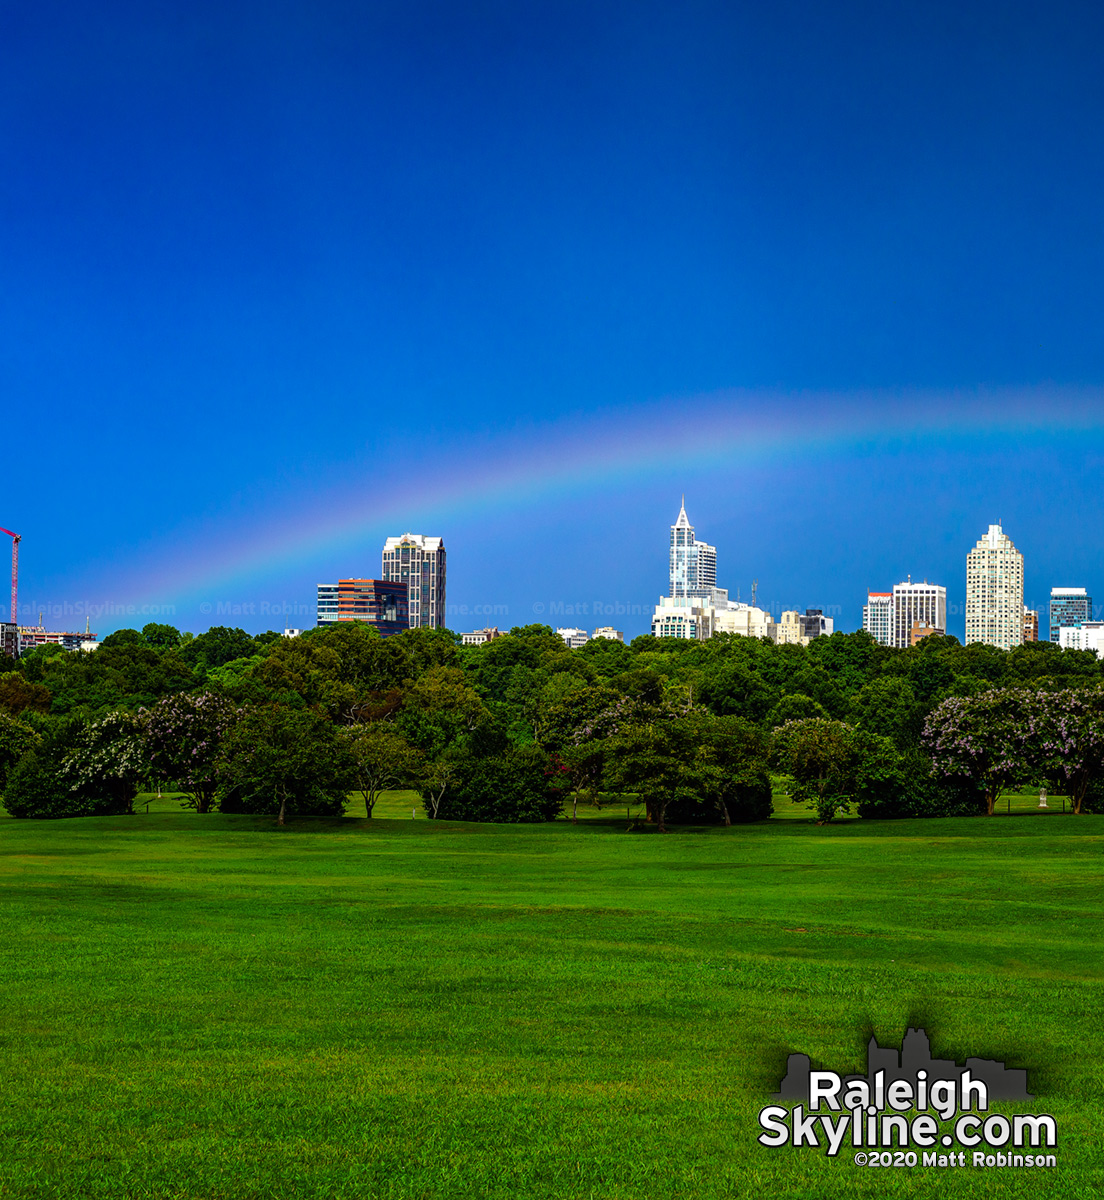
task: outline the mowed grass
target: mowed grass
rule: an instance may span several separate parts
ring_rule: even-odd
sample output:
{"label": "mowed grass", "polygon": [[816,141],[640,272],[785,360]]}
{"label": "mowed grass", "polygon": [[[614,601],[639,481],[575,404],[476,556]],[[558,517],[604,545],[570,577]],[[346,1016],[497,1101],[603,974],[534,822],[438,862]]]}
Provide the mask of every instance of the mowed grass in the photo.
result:
{"label": "mowed grass", "polygon": [[[822,829],[798,818],[739,828],[630,833],[611,811],[537,827],[463,825],[411,819],[409,795],[385,796],[375,820],[299,821],[280,831],[268,820],[184,812],[167,796],[137,817],[42,822],[0,821],[0,1040],[0,1195],[7,1197],[397,1197],[1028,1196],[1089,1197],[1104,1193],[1104,1050],[1102,817],[1051,816],[894,822],[845,821]],[[1057,1170],[871,1169],[809,1149],[768,1150],[756,1144],[758,1112],[776,1088],[790,1050],[838,1070],[862,1070],[868,1033],[897,1044],[906,1025],[926,1024],[940,1056],[997,1058],[1027,1069],[1036,1100],[1018,1110],[1054,1114],[1059,1130]]]}

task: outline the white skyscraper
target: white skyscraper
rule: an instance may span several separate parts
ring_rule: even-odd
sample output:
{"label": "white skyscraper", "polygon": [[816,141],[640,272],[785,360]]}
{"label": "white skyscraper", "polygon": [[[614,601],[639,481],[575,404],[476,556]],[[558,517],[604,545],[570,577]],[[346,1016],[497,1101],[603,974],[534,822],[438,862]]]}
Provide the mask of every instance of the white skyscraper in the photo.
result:
{"label": "white skyscraper", "polygon": [[981,642],[1005,649],[1010,649],[1023,643],[1024,627],[1024,567],[1022,554],[1018,552],[999,524],[993,524],[967,556],[966,617],[966,643]]}
{"label": "white skyscraper", "polygon": [[882,645],[889,646],[893,644],[894,621],[894,593],[880,593],[868,593],[868,600],[863,609],[863,629],[868,632]]}
{"label": "white skyscraper", "polygon": [[390,537],[386,539],[382,555],[382,579],[392,582],[404,581],[408,584],[409,628],[426,627],[443,627],[445,623],[446,553],[442,538],[405,533],[399,537]]}
{"label": "white skyscraper", "polygon": [[670,598],[679,601],[695,600],[711,602],[716,586],[716,551],[714,546],[696,540],[693,527],[688,520],[683,502],[677,521],[671,528],[670,539]]}
{"label": "white skyscraper", "polygon": [[926,582],[914,583],[910,580],[894,585],[893,596],[894,618],[893,639],[890,644],[899,648],[910,647],[913,627],[918,623],[941,633],[946,632],[946,587]]}

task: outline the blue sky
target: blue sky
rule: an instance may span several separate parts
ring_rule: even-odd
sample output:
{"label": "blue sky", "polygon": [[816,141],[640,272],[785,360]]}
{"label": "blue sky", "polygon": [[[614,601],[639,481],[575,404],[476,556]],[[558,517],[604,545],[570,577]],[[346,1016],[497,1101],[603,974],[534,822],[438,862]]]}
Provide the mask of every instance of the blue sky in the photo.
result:
{"label": "blue sky", "polygon": [[498,609],[494,624],[524,623],[560,603],[565,624],[605,624],[566,606],[637,606],[614,623],[639,634],[666,581],[666,537],[683,491],[700,535],[718,544],[720,582],[780,606],[838,606],[842,628],[858,626],[864,594],[908,575],[938,579],[961,604],[966,550],[998,518],[1025,554],[1028,601],[1042,603],[1051,585],[1084,585],[1104,596],[1098,539],[1104,432],[1104,311],[1102,10],[1094,4],[536,3],[50,3],[8,10],[0,50],[0,385],[13,421],[0,524],[21,532],[21,619],[107,630],[151,619],[153,605],[183,629],[311,623],[317,581],[378,572],[382,537],[409,529],[445,536],[456,628],[478,627],[475,605]]}

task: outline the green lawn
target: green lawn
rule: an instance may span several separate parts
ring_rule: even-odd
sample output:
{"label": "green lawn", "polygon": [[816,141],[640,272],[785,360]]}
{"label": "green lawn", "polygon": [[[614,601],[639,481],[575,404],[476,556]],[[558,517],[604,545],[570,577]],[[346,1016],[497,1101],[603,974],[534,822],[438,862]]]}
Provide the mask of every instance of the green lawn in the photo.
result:
{"label": "green lawn", "polygon": [[[411,819],[409,794],[384,797],[376,819],[291,823],[184,812],[173,797],[153,798],[149,815],[50,822],[0,821],[0,1040],[0,1197],[157,1197],[474,1197],[949,1196],[1094,1197],[1104,1192],[1104,925],[1101,921],[1103,818],[1022,809],[1010,818],[812,825],[806,811],[749,828],[630,833],[611,811],[537,827],[458,825]],[[867,1169],[813,1150],[768,1150],[756,1144],[756,1115],[776,1086],[788,1051],[801,1050],[835,1069],[860,1070],[869,1029],[889,1043],[909,1024],[926,1023],[941,1056],[1001,1058],[1029,1069],[1033,1111],[1056,1116],[1059,1166],[1055,1171]]]}

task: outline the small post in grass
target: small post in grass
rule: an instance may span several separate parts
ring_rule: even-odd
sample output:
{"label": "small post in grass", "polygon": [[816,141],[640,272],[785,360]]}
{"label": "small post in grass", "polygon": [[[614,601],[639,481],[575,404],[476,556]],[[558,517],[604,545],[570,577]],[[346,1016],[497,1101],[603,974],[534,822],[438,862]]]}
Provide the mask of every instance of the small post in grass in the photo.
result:
{"label": "small post in grass", "polygon": [[1048,807],[1047,798],[1047,793],[1045,787],[1040,789],[1039,808],[1044,809]]}

